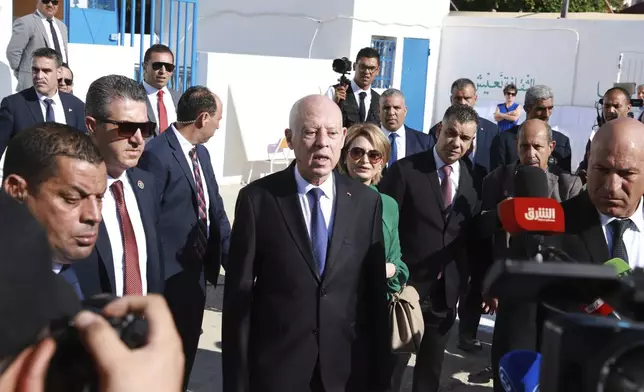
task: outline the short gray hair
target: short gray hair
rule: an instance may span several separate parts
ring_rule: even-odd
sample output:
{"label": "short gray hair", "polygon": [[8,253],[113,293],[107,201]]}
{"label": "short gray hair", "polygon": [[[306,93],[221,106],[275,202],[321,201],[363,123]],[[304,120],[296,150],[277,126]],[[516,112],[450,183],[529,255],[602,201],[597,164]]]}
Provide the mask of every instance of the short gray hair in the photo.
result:
{"label": "short gray hair", "polygon": [[[399,90],[394,88],[390,88],[386,90],[381,94],[381,98],[391,97],[396,96],[400,96],[405,100],[404,94]],[[382,100],[380,100],[381,105],[382,104]]]}
{"label": "short gray hair", "polygon": [[[547,133],[547,140],[549,143],[553,141],[553,131],[551,126],[546,122],[541,120],[536,120],[542,122],[546,129]],[[527,120],[522,123],[519,127],[517,134],[517,141],[521,140],[523,136],[525,124],[533,120]]]}
{"label": "short gray hair", "polygon": [[143,87],[134,80],[124,76],[118,75],[108,75],[95,80],[90,86],[86,96],[85,111],[85,115],[97,118],[106,119],[110,114],[107,107],[116,99],[131,100],[137,102],[146,102],[147,96]]}
{"label": "short gray hair", "polygon": [[449,121],[454,120],[461,124],[463,124],[471,122],[475,122],[478,130],[480,120],[478,114],[474,108],[468,105],[457,104],[449,107],[446,111],[443,117],[442,124],[443,127],[446,127]]}
{"label": "short gray hair", "polygon": [[531,87],[526,91],[525,98],[524,106],[529,107],[534,107],[538,101],[550,99],[554,98],[552,90],[548,86],[542,85],[536,85]]}

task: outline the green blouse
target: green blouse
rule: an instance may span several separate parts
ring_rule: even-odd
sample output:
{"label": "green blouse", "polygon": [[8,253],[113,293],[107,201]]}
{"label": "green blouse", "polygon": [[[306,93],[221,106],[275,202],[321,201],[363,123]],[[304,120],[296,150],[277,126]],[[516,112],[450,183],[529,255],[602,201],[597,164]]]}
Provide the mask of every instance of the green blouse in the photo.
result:
{"label": "green blouse", "polygon": [[387,280],[388,290],[389,294],[399,292],[407,281],[409,277],[409,272],[408,268],[401,258],[401,250],[398,230],[399,218],[399,211],[397,202],[390,196],[380,193],[374,185],[369,186],[380,194],[382,202],[382,214],[384,242],[386,257],[386,262],[396,265],[396,274]]}

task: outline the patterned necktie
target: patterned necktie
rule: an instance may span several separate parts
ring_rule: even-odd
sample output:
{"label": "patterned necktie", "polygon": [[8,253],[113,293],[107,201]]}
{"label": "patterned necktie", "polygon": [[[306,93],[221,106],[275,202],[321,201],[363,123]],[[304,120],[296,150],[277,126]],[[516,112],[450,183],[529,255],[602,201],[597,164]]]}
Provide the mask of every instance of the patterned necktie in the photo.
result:
{"label": "patterned necktie", "polygon": [[49,98],[45,98],[44,101],[46,105],[46,116],[45,121],[48,122],[55,122],[55,117],[53,107],[54,102],[53,100]]}
{"label": "patterned necktie", "polygon": [[142,284],[139,260],[138,248],[134,231],[133,226],[128,213],[124,197],[123,184],[119,179],[109,186],[115,200],[120,224],[123,244],[124,266],[124,284],[123,295],[142,295]]}
{"label": "patterned necktie", "polygon": [[388,167],[391,167],[398,159],[398,155],[396,139],[400,136],[395,132],[391,132],[389,136],[389,139],[391,147],[391,155],[388,163]]}
{"label": "patterned necktie", "polygon": [[168,117],[166,108],[163,100],[164,94],[164,90],[159,90],[157,93],[158,106],[159,122],[159,133],[165,132],[168,127]]}
{"label": "patterned necktie", "polygon": [[319,269],[319,275],[322,276],[325,268],[328,243],[328,231],[324,217],[320,205],[320,199],[323,194],[322,190],[318,188],[313,188],[307,193],[311,214],[311,240],[313,253]]}
{"label": "patterned necktie", "polygon": [[207,208],[202,180],[196,147],[190,150],[189,155],[191,159],[195,181],[195,186],[197,195],[198,219],[198,227],[195,245],[195,247],[200,258],[204,256],[207,248]]}
{"label": "patterned necktie", "polygon": [[50,30],[52,37],[53,42],[55,51],[59,53],[61,56],[63,55],[61,49],[57,34],[52,19],[47,19],[48,22],[50,26]]}
{"label": "patterned necktie", "polygon": [[451,206],[452,202],[452,184],[450,178],[452,171],[452,167],[449,165],[444,165],[441,169],[444,175],[441,185],[441,191],[443,198],[444,203],[443,207],[445,211]]}
{"label": "patterned necktie", "polygon": [[609,225],[612,231],[612,258],[622,258],[627,264],[629,261],[627,250],[625,244],[623,240],[623,235],[626,230],[632,222],[630,219],[626,219],[620,220],[617,219],[610,222]]}
{"label": "patterned necktie", "polygon": [[366,110],[365,99],[367,94],[364,91],[359,93],[360,100],[359,105],[359,116],[360,118],[359,123],[362,123],[366,121]]}

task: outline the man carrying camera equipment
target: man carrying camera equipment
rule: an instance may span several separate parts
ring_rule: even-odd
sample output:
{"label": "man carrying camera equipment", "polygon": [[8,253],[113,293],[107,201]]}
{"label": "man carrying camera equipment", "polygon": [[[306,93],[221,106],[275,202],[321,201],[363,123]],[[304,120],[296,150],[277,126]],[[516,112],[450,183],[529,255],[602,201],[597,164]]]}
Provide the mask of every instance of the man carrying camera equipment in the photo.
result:
{"label": "man carrying camera equipment", "polygon": [[106,188],[107,177],[105,164],[99,151],[88,135],[66,125],[54,123],[44,123],[24,130],[16,135],[10,142],[5,159],[3,188],[8,195],[26,206],[46,231],[48,241],[53,252],[52,267],[55,273],[59,273],[76,291],[82,299],[82,293],[74,270],[68,267],[71,262],[88,257],[94,248],[102,219],[101,212],[102,199]]}
{"label": "man carrying camera equipment", "polygon": [[343,127],[349,127],[357,123],[364,123],[366,122],[380,125],[379,116],[379,101],[380,95],[373,90],[371,86],[380,69],[380,57],[377,50],[371,47],[367,47],[360,50],[357,55],[353,68],[355,72],[353,80],[349,81],[345,76],[351,69],[351,62],[345,58],[334,60],[333,65],[334,71],[343,75],[339,83],[329,88],[326,95],[337,103],[341,110],[343,119]]}
{"label": "man carrying camera equipment", "polygon": [[631,97],[628,91],[620,87],[613,87],[606,91],[602,99],[600,99],[599,103],[602,107],[601,115],[598,108],[597,121],[597,128],[592,130],[591,134],[586,146],[584,159],[580,163],[577,170],[577,174],[581,177],[584,184],[586,183],[587,176],[588,162],[591,142],[597,129],[602,126],[605,122],[613,120],[617,118],[627,118],[632,107]]}

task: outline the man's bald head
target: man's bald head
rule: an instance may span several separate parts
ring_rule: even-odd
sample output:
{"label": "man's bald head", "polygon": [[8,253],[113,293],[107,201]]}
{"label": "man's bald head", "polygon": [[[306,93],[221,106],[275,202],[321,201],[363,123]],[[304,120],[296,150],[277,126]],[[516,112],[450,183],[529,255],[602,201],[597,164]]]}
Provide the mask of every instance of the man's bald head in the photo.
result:
{"label": "man's bald head", "polygon": [[548,160],[555,146],[552,136],[552,129],[545,121],[535,118],[524,121],[519,128],[517,136],[517,150],[521,164],[538,167],[544,170],[548,169]]}
{"label": "man's bald head", "polygon": [[338,105],[324,95],[310,95],[298,100],[291,109],[289,117],[289,127],[284,133],[289,146],[294,152],[298,169],[303,178],[312,184],[318,185],[324,182],[338,163],[347,129],[342,127],[342,115]]}
{"label": "man's bald head", "polygon": [[602,214],[612,217],[626,218],[632,216],[639,204],[644,192],[644,124],[630,118],[618,118],[603,125],[595,135],[592,141],[589,160],[588,183],[588,192],[593,203]]}

